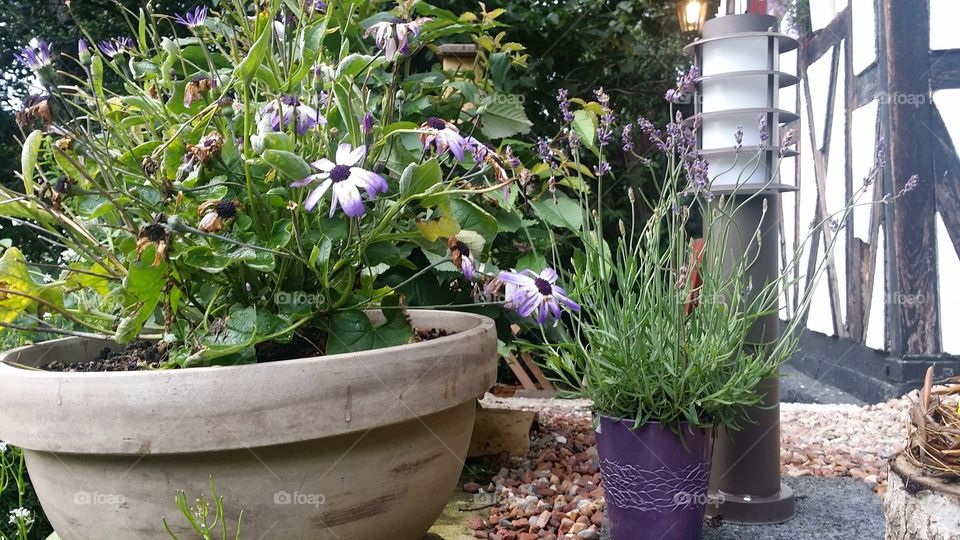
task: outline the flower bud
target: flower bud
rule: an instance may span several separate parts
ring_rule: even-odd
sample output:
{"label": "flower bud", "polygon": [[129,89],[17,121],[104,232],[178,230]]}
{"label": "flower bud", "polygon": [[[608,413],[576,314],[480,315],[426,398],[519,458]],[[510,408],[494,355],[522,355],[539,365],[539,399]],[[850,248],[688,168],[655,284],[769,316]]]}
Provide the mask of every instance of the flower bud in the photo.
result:
{"label": "flower bud", "polygon": [[81,38],[78,42],[78,59],[82,65],[87,66],[91,64],[92,60],[91,51],[90,53],[89,45],[85,39]]}

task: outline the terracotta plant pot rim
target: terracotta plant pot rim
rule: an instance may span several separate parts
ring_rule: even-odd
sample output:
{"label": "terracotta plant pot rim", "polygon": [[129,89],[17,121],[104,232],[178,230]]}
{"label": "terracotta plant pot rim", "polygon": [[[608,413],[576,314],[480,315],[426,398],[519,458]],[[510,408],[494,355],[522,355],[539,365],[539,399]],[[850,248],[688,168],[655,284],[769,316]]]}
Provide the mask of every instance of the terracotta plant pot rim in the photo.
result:
{"label": "terracotta plant pot rim", "polygon": [[443,411],[483,394],[495,381],[495,364],[486,360],[496,356],[495,324],[490,318],[468,313],[431,310],[409,312],[416,327],[445,329],[455,334],[428,341],[370,351],[239,366],[110,373],[41,372],[19,368],[1,362],[8,359],[24,365],[38,365],[57,357],[93,357],[108,341],[68,337],[0,353],[0,441],[37,451],[101,454],[170,454],[230,450],[300,442],[372,429]]}

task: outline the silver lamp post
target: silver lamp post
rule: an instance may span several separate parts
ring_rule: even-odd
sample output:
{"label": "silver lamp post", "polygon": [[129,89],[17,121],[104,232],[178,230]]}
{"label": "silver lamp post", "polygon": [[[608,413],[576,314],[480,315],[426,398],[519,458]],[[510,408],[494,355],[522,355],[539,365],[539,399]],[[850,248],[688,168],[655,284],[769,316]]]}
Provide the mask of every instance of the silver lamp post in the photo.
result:
{"label": "silver lamp post", "polygon": [[[778,89],[798,83],[797,77],[780,71],[779,55],[798,46],[795,40],[777,31],[778,22],[775,17],[758,14],[715,17],[704,24],[703,37],[684,48],[701,70],[695,97],[695,111],[701,114],[702,122],[697,134],[699,146],[712,174],[727,171],[712,181],[711,190],[733,203],[747,202],[725,223],[717,223],[715,227],[728,232],[724,244],[715,248],[725,250],[725,260],[749,257],[755,261],[750,268],[750,279],[758,286],[776,279],[779,272],[778,259],[779,193],[795,188],[782,182],[778,175],[780,152],[780,124],[797,120],[797,114],[780,108]],[[794,513],[793,491],[780,480],[779,380],[775,377],[761,382],[757,391],[763,395],[762,405],[746,410],[739,432],[719,431],[715,445],[711,482],[711,498],[707,514],[730,522],[753,523],[775,523],[790,519]],[[778,314],[774,313],[758,321],[747,339],[759,348],[777,339],[780,331]],[[734,134],[738,126],[743,126],[742,149],[734,149]],[[761,137],[757,119],[762,119],[767,136]],[[759,243],[754,236],[759,226],[761,234]]]}

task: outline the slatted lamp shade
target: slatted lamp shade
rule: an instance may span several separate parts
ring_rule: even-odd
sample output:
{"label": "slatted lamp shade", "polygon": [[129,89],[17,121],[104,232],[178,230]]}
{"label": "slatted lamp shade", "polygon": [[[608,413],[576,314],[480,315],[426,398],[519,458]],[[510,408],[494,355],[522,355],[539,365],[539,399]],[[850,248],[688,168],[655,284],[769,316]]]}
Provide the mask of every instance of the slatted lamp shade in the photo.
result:
{"label": "slatted lamp shade", "polygon": [[[711,190],[718,193],[734,192],[745,194],[760,191],[776,192],[794,189],[779,178],[778,165],[780,158],[780,125],[797,119],[796,113],[782,109],[779,100],[779,88],[797,84],[797,77],[780,70],[780,54],[797,48],[796,40],[777,31],[777,17],[759,14],[720,16],[704,23],[702,38],[684,48],[685,54],[692,56],[701,73],[696,86],[695,109],[703,118],[697,133],[699,146],[708,163],[712,181]],[[734,134],[739,124],[743,129],[742,147],[738,152],[735,148]],[[766,122],[768,137],[764,142],[760,140],[758,120],[761,116]],[[796,155],[791,149],[784,157]]]}

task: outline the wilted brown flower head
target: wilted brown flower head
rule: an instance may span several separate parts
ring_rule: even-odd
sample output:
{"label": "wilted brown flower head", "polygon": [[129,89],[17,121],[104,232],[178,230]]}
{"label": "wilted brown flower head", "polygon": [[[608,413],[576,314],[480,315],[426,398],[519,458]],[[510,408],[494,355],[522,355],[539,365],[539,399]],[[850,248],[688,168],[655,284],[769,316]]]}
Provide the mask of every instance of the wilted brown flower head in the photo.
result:
{"label": "wilted brown flower head", "polygon": [[156,246],[155,254],[152,266],[157,267],[166,259],[170,245],[170,234],[166,225],[167,217],[165,214],[158,214],[152,223],[142,226],[139,231],[136,249],[138,260],[143,250],[151,244]]}
{"label": "wilted brown flower head", "polygon": [[217,131],[213,130],[199,140],[197,145],[187,144],[188,151],[193,157],[197,161],[201,163],[206,164],[217,154],[219,153],[223,146],[223,138]]}
{"label": "wilted brown flower head", "polygon": [[198,209],[198,213],[201,217],[200,223],[198,228],[202,231],[212,233],[216,233],[223,229],[224,223],[235,218],[241,206],[239,200],[224,200],[209,200],[200,205]]}
{"label": "wilted brown flower head", "polygon": [[40,120],[45,127],[53,122],[52,111],[50,102],[51,98],[49,95],[44,96],[32,95],[24,100],[21,110],[16,113],[16,122],[21,128],[25,128]]}

